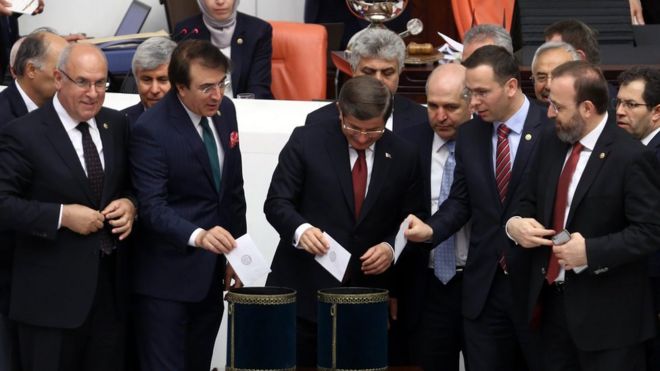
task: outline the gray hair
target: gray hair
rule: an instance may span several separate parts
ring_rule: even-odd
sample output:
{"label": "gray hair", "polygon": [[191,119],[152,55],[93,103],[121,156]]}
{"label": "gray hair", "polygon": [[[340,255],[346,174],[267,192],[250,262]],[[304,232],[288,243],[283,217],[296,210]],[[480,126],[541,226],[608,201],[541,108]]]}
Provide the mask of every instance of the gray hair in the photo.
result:
{"label": "gray hair", "polygon": [[45,40],[46,32],[41,32],[37,33],[33,33],[23,38],[21,43],[16,52],[15,60],[12,66],[17,77],[21,77],[25,74],[28,63],[32,63],[37,69],[41,69],[44,64],[44,60],[47,54],[48,46]]}
{"label": "gray hair", "polygon": [[572,61],[580,60],[580,56],[577,52],[575,48],[570,44],[562,41],[548,41],[538,47],[534,54],[531,66],[533,69],[535,65],[538,58],[546,52],[551,50],[562,49],[567,52],[570,56]]}
{"label": "gray hair", "polygon": [[25,37],[20,37],[19,39],[15,41],[10,50],[9,61],[9,65],[12,70],[14,70],[14,67],[16,63],[16,56],[19,49],[25,39]]}
{"label": "gray hair", "polygon": [[512,40],[510,34],[501,26],[493,24],[480,24],[469,29],[464,36],[463,42],[464,46],[473,42],[482,41],[489,39],[491,39],[495,45],[502,47],[507,50],[511,54],[513,54],[513,49]]}
{"label": "gray hair", "polygon": [[97,45],[91,44],[86,44],[70,43],[63,49],[58,59],[56,68],[62,71],[66,71],[66,67],[70,59],[70,56],[73,48],[79,46],[88,45],[92,47],[97,51],[99,56],[103,59],[106,65],[106,71],[108,63],[105,55]]}
{"label": "gray hair", "polygon": [[356,71],[362,58],[376,58],[388,60],[396,60],[398,63],[398,72],[400,73],[403,69],[406,52],[405,44],[399,35],[387,29],[373,28],[368,28],[357,34],[351,47],[350,62],[352,70]]}
{"label": "gray hair", "polygon": [[163,64],[169,64],[173,50],[176,48],[177,44],[168,38],[162,37],[153,37],[146,40],[138,46],[134,55],[132,62],[132,72],[135,77],[138,69],[152,70]]}

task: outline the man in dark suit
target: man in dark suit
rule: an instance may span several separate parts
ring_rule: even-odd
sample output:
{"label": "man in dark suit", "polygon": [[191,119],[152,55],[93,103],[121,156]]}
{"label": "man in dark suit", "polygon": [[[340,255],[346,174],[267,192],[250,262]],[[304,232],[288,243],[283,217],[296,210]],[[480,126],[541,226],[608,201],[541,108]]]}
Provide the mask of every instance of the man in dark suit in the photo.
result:
{"label": "man in dark suit", "polygon": [[456,232],[471,218],[470,244],[467,261],[463,274],[463,313],[468,362],[471,368],[477,370],[513,370],[522,368],[521,350],[529,369],[536,370],[536,340],[528,325],[524,310],[528,263],[525,254],[514,249],[501,226],[513,213],[521,197],[521,186],[525,181],[531,168],[529,159],[537,149],[537,139],[543,127],[549,125],[547,118],[540,107],[530,102],[521,92],[518,66],[513,56],[500,46],[488,45],[476,50],[464,63],[466,67],[466,91],[470,96],[471,109],[479,116],[460,127],[456,141],[456,168],[453,183],[449,197],[425,224],[414,218],[406,235],[412,241],[425,241],[432,239],[434,246]]}
{"label": "man in dark suit", "polygon": [[127,171],[127,121],[119,112],[103,108],[107,75],[107,63],[101,51],[93,45],[77,44],[64,48],[55,73],[56,97],[35,111],[12,122],[3,129],[0,139],[0,228],[13,230],[15,234],[15,250],[12,269],[12,283],[10,303],[10,318],[17,322],[21,360],[23,370],[55,370],[72,369],[117,370],[122,365],[123,323],[127,290],[125,253],[122,242],[131,232],[136,203],[130,199]]}
{"label": "man in dark suit", "polygon": [[146,40],[137,47],[132,62],[132,71],[140,98],[140,102],[121,111],[126,114],[131,124],[135,123],[141,114],[161,100],[170,89],[170,82],[168,76],[168,67],[172,52],[177,44],[168,38],[160,37],[154,37]]}
{"label": "man in dark suit", "polygon": [[[267,219],[282,237],[275,254],[267,284],[290,287],[296,289],[298,309],[297,348],[298,366],[311,367],[316,366],[316,293],[318,289],[340,286],[388,287],[388,269],[392,263],[394,239],[400,222],[410,213],[423,212],[422,191],[417,152],[414,147],[385,129],[385,122],[391,111],[391,93],[382,83],[367,75],[349,80],[342,88],[338,102],[340,118],[296,128],[282,151],[273,176],[264,208]],[[343,282],[337,280],[314,260],[315,255],[325,255],[329,246],[323,234],[323,230],[352,254]]]}
{"label": "man in dark suit", "polygon": [[[656,155],[615,125],[615,119],[607,114],[608,101],[607,82],[598,68],[584,61],[573,61],[559,66],[552,71],[548,116],[555,118],[557,128],[543,133],[528,187],[516,213],[506,224],[507,231],[515,242],[533,253],[528,311],[541,310],[542,361],[545,370],[645,370],[645,342],[654,335],[655,329],[647,267],[647,255],[658,249],[660,230],[660,177]],[[566,229],[563,238],[549,236]]]}
{"label": "man in dark suit", "polygon": [[[465,353],[461,306],[462,282],[468,248],[469,230],[467,226],[450,238],[449,246],[429,246],[425,249],[411,245],[405,249],[396,268],[397,275],[396,282],[402,286],[398,293],[398,317],[406,332],[406,345],[411,357],[408,363],[419,366],[426,370],[459,370],[460,351]],[[454,147],[457,128],[472,118],[465,94],[465,68],[457,63],[438,66],[429,76],[426,87],[429,124],[418,125],[404,130],[399,134],[419,147],[424,185],[424,198],[430,216],[447,197],[453,179]],[[451,252],[446,254],[443,249]]]}
{"label": "man in dark suit", "polygon": [[[403,68],[406,50],[403,40],[395,33],[387,29],[371,28],[363,31],[355,41],[351,51],[350,61],[353,76],[370,75],[384,83],[393,95],[393,101],[392,114],[386,122],[386,128],[397,133],[404,128],[427,122],[427,117],[424,107],[403,96],[395,94],[398,88],[399,78]],[[338,119],[339,115],[336,103],[333,102],[308,114],[305,125]]]}
{"label": "man in dark suit", "polygon": [[[613,102],[615,106],[617,125],[631,134],[635,139],[639,140],[651,150],[655,152],[656,157],[660,160],[660,105],[660,70],[648,67],[632,67],[622,73],[619,77],[619,89],[617,97]],[[656,329],[660,329],[660,253],[656,252],[650,259],[649,272],[654,302],[654,312],[656,316]],[[647,364],[650,371],[660,371],[660,338],[656,335],[655,339],[649,342]]]}
{"label": "man in dark suit", "polygon": [[155,106],[143,113],[132,128],[131,143],[131,162],[132,178],[140,204],[140,232],[135,253],[134,288],[136,294],[136,325],[138,349],[142,370],[209,370],[214,344],[224,309],[222,299],[223,277],[227,286],[233,276],[232,266],[227,266],[224,255],[235,247],[235,238],[246,233],[245,205],[241,159],[235,110],[231,100],[223,97],[229,70],[229,62],[215,46],[203,40],[189,40],[180,44],[173,52],[169,67],[169,78],[174,88]]}

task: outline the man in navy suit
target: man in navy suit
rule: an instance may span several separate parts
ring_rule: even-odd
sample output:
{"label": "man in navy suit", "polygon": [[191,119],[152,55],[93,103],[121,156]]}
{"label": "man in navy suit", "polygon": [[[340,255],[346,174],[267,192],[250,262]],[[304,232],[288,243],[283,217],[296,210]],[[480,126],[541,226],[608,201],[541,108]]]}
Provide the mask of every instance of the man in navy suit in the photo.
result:
{"label": "man in navy suit", "polygon": [[229,62],[219,50],[208,41],[189,40],[179,44],[173,52],[169,67],[169,78],[174,88],[155,106],[143,113],[132,128],[131,143],[131,172],[140,205],[140,232],[135,251],[134,288],[136,295],[136,331],[141,370],[209,370],[215,340],[223,313],[222,293],[224,278],[226,288],[233,276],[233,270],[227,265],[224,255],[235,247],[235,238],[246,233],[245,205],[241,159],[235,110],[231,100],[224,98],[224,89],[228,83]]}
{"label": "man in navy suit", "polygon": [[140,98],[140,102],[121,111],[126,114],[131,124],[135,123],[141,114],[161,100],[170,89],[170,82],[168,76],[168,67],[172,52],[177,44],[168,38],[160,37],[154,37],[146,40],[137,47],[132,62],[132,71]]}
{"label": "man in navy suit", "polygon": [[[646,371],[645,343],[655,335],[655,320],[647,270],[649,254],[657,251],[660,243],[660,177],[656,155],[615,125],[615,119],[608,114],[608,93],[607,82],[599,69],[588,62],[572,60],[553,69],[550,88],[548,116],[555,119],[556,125],[541,134],[537,156],[532,160],[533,170],[516,214],[506,222],[506,228],[512,239],[524,250],[532,251],[528,313],[540,309],[541,359],[545,370],[624,370]],[[561,232],[562,238],[550,237]]]}
{"label": "man in navy suit", "polygon": [[470,96],[471,109],[479,116],[460,127],[456,141],[456,164],[454,180],[449,197],[425,224],[415,219],[406,233],[409,240],[421,242],[431,239],[434,246],[454,234],[471,218],[472,222],[468,257],[463,274],[463,313],[468,363],[473,370],[513,370],[522,368],[521,350],[530,370],[538,369],[535,353],[536,340],[530,329],[524,309],[528,265],[527,256],[516,249],[506,235],[502,225],[515,210],[521,196],[521,186],[525,181],[530,170],[530,157],[536,152],[539,133],[549,123],[543,110],[522,94],[518,66],[513,56],[500,46],[488,45],[476,50],[464,63],[466,69],[466,91]]}
{"label": "man in navy suit", "polygon": [[127,308],[128,274],[124,239],[131,233],[136,201],[131,197],[127,167],[127,148],[128,126],[125,117],[119,112],[102,107],[107,79],[107,63],[103,54],[97,47],[87,44],[72,44],[62,51],[55,74],[56,96],[42,107],[6,125],[0,137],[0,228],[13,230],[15,234],[15,250],[13,259],[10,306],[10,318],[17,323],[21,361],[24,370],[63,370],[76,369],[117,370],[122,364],[125,313]]}
{"label": "man in navy suit", "polygon": [[[616,112],[617,125],[631,134],[634,138],[639,140],[650,149],[655,152],[656,156],[660,160],[660,105],[660,69],[645,67],[634,67],[623,72],[619,77],[619,88],[617,97],[614,101]],[[653,294],[656,319],[656,328],[660,330],[660,253],[655,253],[650,259],[649,272]],[[656,335],[655,339],[649,343],[649,356],[647,360],[647,365],[650,371],[660,371],[660,338]]]}
{"label": "man in navy suit", "polygon": [[[385,123],[391,111],[391,93],[384,84],[369,76],[352,78],[342,87],[338,102],[340,114],[339,118],[296,128],[281,153],[278,165],[275,169],[264,208],[267,219],[279,233],[281,238],[273,260],[267,284],[294,288],[297,292],[297,366],[316,367],[316,294],[318,289],[339,286],[388,287],[389,268],[392,264],[394,239],[401,221],[410,213],[423,213],[422,188],[417,149],[385,128]],[[315,261],[314,256],[326,254],[329,246],[322,232],[327,233],[352,254],[343,282],[338,281]]]}
{"label": "man in navy suit", "polygon": [[[398,291],[398,319],[405,332],[405,351],[411,355],[409,363],[427,370],[458,370],[461,350],[465,353],[461,306],[463,272],[468,253],[469,230],[467,225],[452,237],[451,254],[442,255],[436,246],[421,247],[412,245],[405,249],[396,267],[397,276],[396,283],[401,287]],[[399,134],[419,148],[424,182],[424,198],[429,216],[435,212],[447,196],[441,188],[446,184],[447,193],[453,179],[453,167],[454,145],[458,128],[472,118],[465,92],[465,68],[458,64],[446,64],[437,67],[429,76],[426,86],[429,124],[421,124],[404,130]],[[442,272],[445,266],[436,265],[435,259],[448,258],[448,273]]]}
{"label": "man in navy suit", "polygon": [[[405,128],[426,122],[427,118],[425,108],[404,96],[395,94],[398,88],[399,78],[403,68],[406,51],[405,43],[397,34],[387,29],[371,28],[364,30],[355,41],[351,50],[350,60],[353,76],[370,75],[384,83],[393,95],[393,103],[392,114],[386,122],[386,128],[396,133]],[[333,102],[308,114],[305,123],[307,125],[329,120],[337,120],[339,116],[337,105]]]}

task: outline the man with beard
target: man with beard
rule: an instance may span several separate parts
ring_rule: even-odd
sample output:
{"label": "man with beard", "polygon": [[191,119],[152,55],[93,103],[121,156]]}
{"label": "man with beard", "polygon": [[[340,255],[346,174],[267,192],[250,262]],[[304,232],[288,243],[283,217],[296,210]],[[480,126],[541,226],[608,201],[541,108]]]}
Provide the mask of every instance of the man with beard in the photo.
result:
{"label": "man with beard", "polygon": [[[618,79],[620,86],[617,98],[613,100],[616,111],[617,125],[631,134],[635,139],[639,140],[651,150],[655,151],[656,157],[660,158],[660,104],[660,69],[648,67],[632,67],[621,74]],[[656,319],[656,329],[660,328],[660,253],[656,252],[650,259],[649,272],[653,294]],[[657,337],[649,343],[649,355],[648,362],[649,370],[660,371],[660,337]]]}
{"label": "man with beard", "polygon": [[515,216],[508,220],[506,227],[512,239],[521,246],[533,252],[528,311],[541,311],[542,361],[546,370],[646,370],[644,342],[652,337],[655,331],[649,282],[646,267],[648,254],[658,249],[660,233],[660,179],[656,155],[615,125],[607,112],[607,82],[598,68],[586,62],[576,61],[563,64],[552,71],[548,115],[556,120],[556,134],[549,130],[543,135],[528,186]]}
{"label": "man with beard", "polygon": [[548,85],[551,71],[556,67],[568,61],[580,60],[580,56],[577,52],[574,47],[567,43],[559,41],[548,41],[542,45],[536,50],[531,64],[532,76],[534,87],[535,96],[538,101],[544,104],[548,103],[548,96],[549,92]]}
{"label": "man with beard", "polygon": [[524,315],[527,289],[528,261],[525,252],[515,248],[504,232],[501,224],[514,214],[521,196],[520,187],[530,170],[529,159],[535,153],[540,132],[549,123],[541,107],[530,102],[521,91],[518,65],[512,55],[503,47],[488,45],[477,49],[464,63],[466,69],[466,92],[470,98],[470,108],[480,116],[460,126],[456,143],[454,181],[448,198],[428,221],[428,225],[413,217],[406,235],[410,241],[420,242],[431,240],[434,247],[454,234],[471,218],[472,222],[468,256],[463,275],[463,293],[462,308],[468,363],[473,370],[514,370],[524,368],[521,350],[529,368],[536,369],[535,340],[529,329],[528,320]]}

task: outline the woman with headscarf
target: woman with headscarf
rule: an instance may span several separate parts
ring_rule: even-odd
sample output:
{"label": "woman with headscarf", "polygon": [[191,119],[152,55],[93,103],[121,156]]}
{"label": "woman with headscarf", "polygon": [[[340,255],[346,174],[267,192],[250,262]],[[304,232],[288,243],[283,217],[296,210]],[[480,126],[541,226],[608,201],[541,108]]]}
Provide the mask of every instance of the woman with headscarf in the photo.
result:
{"label": "woman with headscarf", "polygon": [[274,98],[270,90],[271,80],[272,36],[272,28],[270,24],[258,18],[237,11],[240,0],[197,0],[201,13],[177,24],[173,35],[178,35],[179,40],[190,39],[200,39],[209,40],[223,52],[231,61],[231,83],[224,93],[232,98],[241,93],[253,93],[257,99],[270,99]]}

